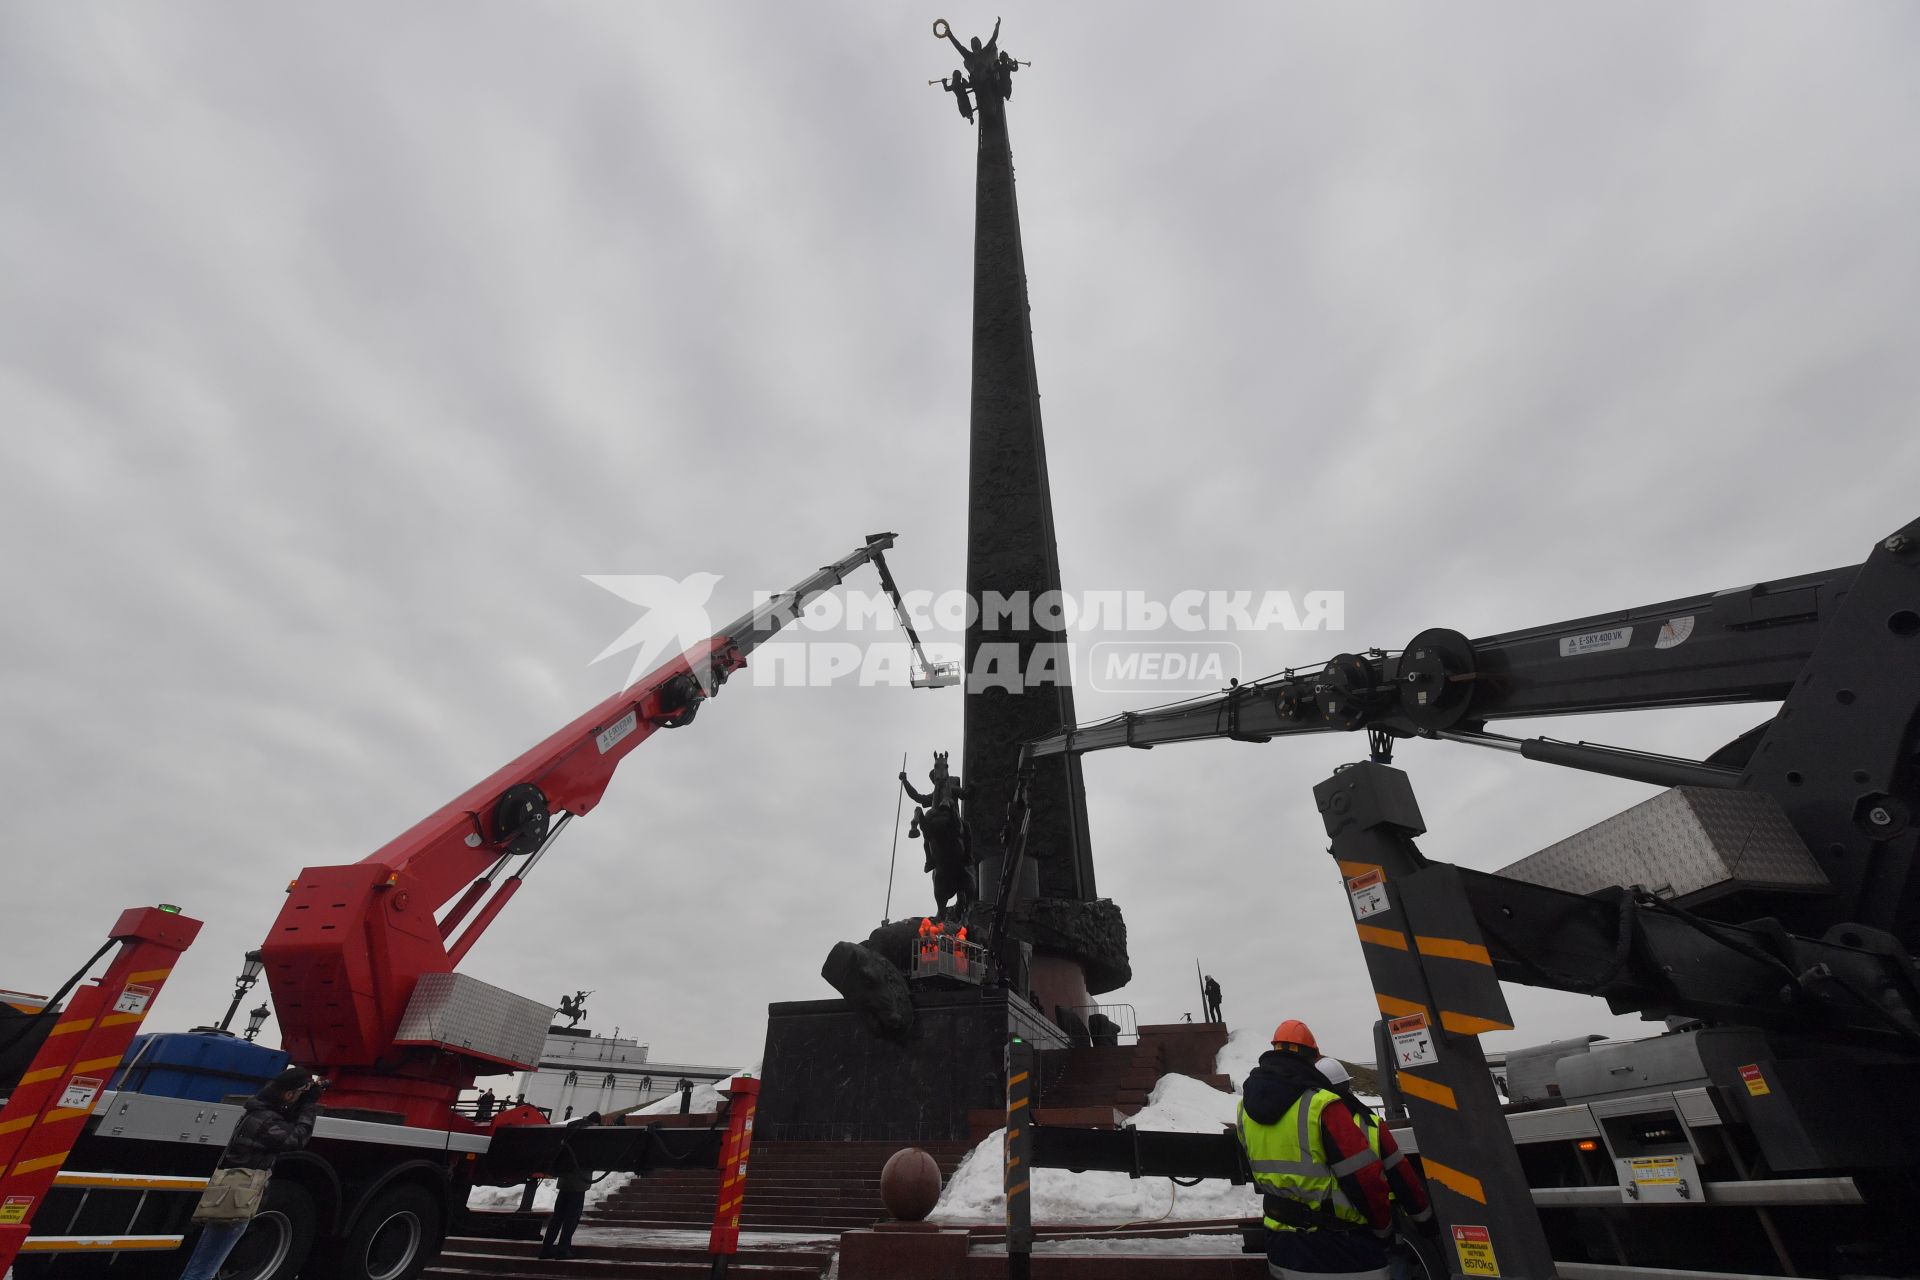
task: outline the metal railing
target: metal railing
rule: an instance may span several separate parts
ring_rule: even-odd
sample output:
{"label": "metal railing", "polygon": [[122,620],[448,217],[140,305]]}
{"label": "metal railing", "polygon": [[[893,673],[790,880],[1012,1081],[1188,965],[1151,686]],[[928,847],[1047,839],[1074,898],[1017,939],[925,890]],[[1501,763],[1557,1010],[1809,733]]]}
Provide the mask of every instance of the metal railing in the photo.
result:
{"label": "metal railing", "polygon": [[[1065,1011],[1076,1014],[1093,1034],[1092,1019],[1096,1015],[1104,1017],[1118,1028],[1113,1044],[1138,1044],[1139,1032],[1136,1011],[1130,1003],[1114,1003],[1069,1007],[1065,1007]],[[1098,1045],[1104,1042],[1096,1037],[1093,1042]]]}
{"label": "metal railing", "polygon": [[916,941],[911,976],[916,978],[935,976],[947,977],[975,985],[982,984],[990,974],[986,950],[973,942],[960,940],[950,933],[921,935]]}

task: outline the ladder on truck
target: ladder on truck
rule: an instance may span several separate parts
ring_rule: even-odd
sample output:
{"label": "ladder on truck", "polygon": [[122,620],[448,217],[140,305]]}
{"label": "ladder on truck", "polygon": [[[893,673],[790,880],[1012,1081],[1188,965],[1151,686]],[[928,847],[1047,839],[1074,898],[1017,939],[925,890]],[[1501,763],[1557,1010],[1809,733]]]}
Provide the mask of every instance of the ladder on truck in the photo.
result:
{"label": "ladder on truck", "polygon": [[145,1193],[156,1189],[183,1190],[183,1179],[106,1174],[62,1173],[65,1162],[176,962],[197,936],[203,922],[180,914],[177,907],[133,907],[123,912],[109,934],[108,948],[117,941],[120,949],[100,979],[76,991],[0,1113],[0,1274],[4,1274],[19,1253],[173,1249],[181,1244],[182,1236],[29,1236],[32,1221],[54,1184]]}

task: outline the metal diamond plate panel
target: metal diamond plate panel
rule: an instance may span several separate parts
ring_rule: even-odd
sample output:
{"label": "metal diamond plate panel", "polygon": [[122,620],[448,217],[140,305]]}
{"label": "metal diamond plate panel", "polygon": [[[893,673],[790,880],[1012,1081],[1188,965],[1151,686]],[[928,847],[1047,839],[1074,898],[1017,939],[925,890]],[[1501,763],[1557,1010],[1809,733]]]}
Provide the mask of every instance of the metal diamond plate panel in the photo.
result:
{"label": "metal diamond plate panel", "polygon": [[1499,875],[1585,895],[1613,885],[1640,885],[1682,902],[1703,900],[1741,889],[1825,891],[1830,883],[1773,798],[1765,793],[1712,788],[1680,787],[1668,791],[1502,869]]}
{"label": "metal diamond plate panel", "polygon": [[1515,1142],[1520,1144],[1561,1141],[1597,1137],[1601,1130],[1592,1113],[1584,1104],[1539,1111],[1513,1113],[1508,1116],[1509,1128]]}
{"label": "metal diamond plate panel", "polygon": [[417,982],[395,1038],[395,1043],[436,1045],[516,1067],[532,1067],[538,1063],[554,1008],[459,973],[425,974]]}

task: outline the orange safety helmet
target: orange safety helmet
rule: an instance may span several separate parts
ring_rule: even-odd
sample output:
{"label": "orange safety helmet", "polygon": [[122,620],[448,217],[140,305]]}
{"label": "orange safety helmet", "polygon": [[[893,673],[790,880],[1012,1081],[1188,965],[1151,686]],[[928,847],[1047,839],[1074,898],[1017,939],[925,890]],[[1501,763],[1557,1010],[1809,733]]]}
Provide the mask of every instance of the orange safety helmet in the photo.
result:
{"label": "orange safety helmet", "polygon": [[1297,1020],[1290,1019],[1282,1022],[1275,1029],[1271,1042],[1274,1048],[1296,1048],[1304,1050],[1318,1057],[1320,1052],[1316,1041],[1310,1029],[1303,1023]]}

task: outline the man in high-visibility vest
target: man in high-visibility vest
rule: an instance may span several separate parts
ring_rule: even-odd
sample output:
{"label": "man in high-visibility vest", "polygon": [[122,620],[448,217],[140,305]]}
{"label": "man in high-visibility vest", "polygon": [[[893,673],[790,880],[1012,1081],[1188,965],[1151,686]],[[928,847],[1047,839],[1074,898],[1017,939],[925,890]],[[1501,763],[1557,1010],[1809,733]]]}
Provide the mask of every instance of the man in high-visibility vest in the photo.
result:
{"label": "man in high-visibility vest", "polygon": [[1382,1163],[1348,1105],[1331,1090],[1314,1065],[1321,1054],[1312,1033],[1302,1022],[1289,1019],[1275,1029],[1271,1047],[1245,1081],[1236,1129],[1262,1198],[1270,1275],[1278,1280],[1390,1280],[1385,1242],[1391,1236],[1392,1200]]}
{"label": "man in high-visibility vest", "polygon": [[[1390,1193],[1397,1211],[1406,1215],[1419,1235],[1431,1242],[1438,1234],[1438,1224],[1422,1177],[1400,1148],[1390,1128],[1352,1091],[1352,1075],[1343,1062],[1330,1057],[1321,1059],[1316,1067],[1337,1097],[1346,1103],[1360,1125],[1389,1182]],[[1403,1255],[1395,1253],[1390,1259],[1390,1268],[1395,1280],[1404,1280],[1412,1272]],[[1421,1246],[1403,1227],[1400,1234],[1417,1253]]]}

